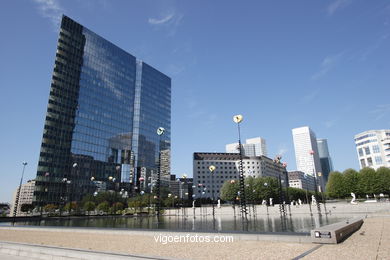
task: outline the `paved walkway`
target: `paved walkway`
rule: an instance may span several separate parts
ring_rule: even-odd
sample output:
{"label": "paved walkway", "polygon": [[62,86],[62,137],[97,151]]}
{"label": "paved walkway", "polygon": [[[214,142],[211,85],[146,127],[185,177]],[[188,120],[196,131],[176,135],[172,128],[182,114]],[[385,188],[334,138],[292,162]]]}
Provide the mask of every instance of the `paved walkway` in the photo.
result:
{"label": "paved walkway", "polygon": [[27,259],[25,257],[17,256],[6,254],[0,253],[0,260],[23,260]]}
{"label": "paved walkway", "polygon": [[362,227],[349,238],[342,243],[337,245],[324,245],[304,258],[302,259],[368,259],[366,260],[375,259],[390,259],[390,217],[379,217],[377,218],[370,218],[366,219]]}
{"label": "paved walkway", "polygon": [[[135,256],[155,258],[192,259],[362,259],[366,260],[375,259],[390,259],[390,216],[386,214],[381,217],[367,218],[361,229],[341,244],[335,245],[320,245],[307,243],[264,241],[253,241],[237,240],[227,243],[165,243],[156,242],[154,236],[138,234],[133,235],[109,232],[88,230],[81,230],[73,232],[64,232],[59,229],[46,230],[42,231],[38,228],[32,228],[28,230],[3,228],[0,227],[0,241],[9,241],[54,247],[71,248],[92,251],[108,252]],[[73,259],[82,259],[76,257]]]}

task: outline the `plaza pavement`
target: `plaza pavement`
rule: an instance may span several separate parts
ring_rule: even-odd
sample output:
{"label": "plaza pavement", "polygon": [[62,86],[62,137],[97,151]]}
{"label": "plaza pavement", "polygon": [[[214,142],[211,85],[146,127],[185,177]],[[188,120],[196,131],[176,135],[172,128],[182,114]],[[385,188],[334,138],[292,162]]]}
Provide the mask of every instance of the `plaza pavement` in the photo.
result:
{"label": "plaza pavement", "polygon": [[[246,240],[244,236],[231,243],[172,243],[164,244],[155,241],[154,237],[145,232],[117,231],[106,232],[101,230],[56,228],[48,228],[0,227],[0,242],[10,242],[32,245],[54,247],[48,249],[58,252],[65,250],[72,251],[72,258],[66,258],[66,253],[60,258],[46,256],[42,259],[124,259],[122,255],[98,254],[102,252],[129,255],[133,257],[128,259],[157,259],[161,258],[168,259],[360,259],[364,260],[377,259],[390,259],[390,213],[386,204],[370,212],[362,227],[344,242],[336,245],[321,245],[309,243],[289,242],[273,239],[273,241]],[[354,212],[360,212],[358,209],[366,206],[354,207],[338,204],[334,210],[340,208]],[[20,250],[8,251],[8,254],[25,254],[27,245],[21,245]],[[0,243],[0,259],[8,259],[3,258],[7,243]],[[30,256],[24,259],[35,259]],[[86,258],[92,254],[94,258]],[[70,249],[78,249],[81,251],[74,251]],[[155,232],[159,234],[164,232]]]}

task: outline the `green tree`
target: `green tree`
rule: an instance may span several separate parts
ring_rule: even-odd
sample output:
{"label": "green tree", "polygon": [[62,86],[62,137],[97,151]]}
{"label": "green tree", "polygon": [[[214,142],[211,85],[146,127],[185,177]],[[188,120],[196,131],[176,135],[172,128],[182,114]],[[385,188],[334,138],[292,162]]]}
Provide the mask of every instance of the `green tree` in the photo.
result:
{"label": "green tree", "polygon": [[236,200],[239,189],[239,181],[237,180],[227,180],[229,181],[225,181],[220,191],[220,196],[222,200],[234,202]]}
{"label": "green tree", "polygon": [[21,207],[21,211],[27,213],[25,212],[29,212],[33,210],[34,208],[35,207],[31,204],[22,204]]}
{"label": "green tree", "polygon": [[347,197],[350,193],[354,193],[362,195],[360,190],[359,187],[359,181],[360,177],[359,172],[353,169],[348,169],[343,172],[343,178],[345,190],[345,194]]}
{"label": "green tree", "polygon": [[45,212],[49,213],[49,215],[53,214],[57,208],[57,206],[53,204],[48,204],[46,205],[45,205],[43,209],[44,209]]}
{"label": "green tree", "polygon": [[361,193],[362,194],[376,194],[380,193],[381,188],[379,176],[375,170],[367,167],[360,170],[360,175],[359,182],[358,186]]}
{"label": "green tree", "polygon": [[279,196],[279,182],[277,178],[271,177],[258,177],[260,178],[255,178],[254,183],[254,188],[256,191],[256,198],[258,202],[260,202],[264,199],[268,201],[269,201],[270,197],[274,199],[274,201],[278,200]]}
{"label": "green tree", "polygon": [[288,187],[289,200],[292,201],[298,201],[298,199],[301,199],[302,201],[306,201],[306,191],[302,189],[292,187]]}
{"label": "green tree", "polygon": [[113,207],[113,212],[116,213],[118,212],[116,211],[120,211],[124,209],[124,204],[121,202],[117,202],[113,204],[112,209]]}
{"label": "green tree", "polygon": [[106,201],[99,203],[96,209],[99,211],[101,211],[107,213],[109,210],[110,206],[108,202]]}
{"label": "green tree", "polygon": [[78,209],[78,203],[75,201],[71,201],[73,202],[68,202],[64,207],[64,209],[65,211],[76,210]]}
{"label": "green tree", "polygon": [[96,204],[92,201],[86,201],[84,204],[83,209],[88,212],[91,211],[95,210],[96,206]]}
{"label": "green tree", "polygon": [[390,169],[386,167],[380,167],[376,172],[376,176],[379,181],[379,188],[380,192],[385,193],[390,195]]}
{"label": "green tree", "polygon": [[335,198],[342,198],[346,196],[346,188],[344,182],[344,177],[341,172],[335,171],[333,172],[331,172],[329,176],[327,186],[326,184],[326,189],[328,193],[329,196]]}
{"label": "green tree", "polygon": [[137,212],[138,210],[138,212],[142,211],[143,208],[148,206],[149,204],[149,199],[151,199],[152,198],[148,196],[154,196],[152,195],[147,195],[143,194],[145,195],[138,195],[134,197],[128,199],[128,207],[132,208]]}

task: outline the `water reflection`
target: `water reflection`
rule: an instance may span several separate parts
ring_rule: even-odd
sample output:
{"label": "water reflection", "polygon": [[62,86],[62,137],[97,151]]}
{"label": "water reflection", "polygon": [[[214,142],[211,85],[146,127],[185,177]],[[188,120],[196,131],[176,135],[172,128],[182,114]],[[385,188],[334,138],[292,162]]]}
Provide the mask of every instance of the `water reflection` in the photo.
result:
{"label": "water reflection", "polygon": [[24,226],[29,225],[52,226],[81,227],[110,228],[135,229],[155,229],[199,231],[212,231],[223,232],[246,231],[258,233],[263,232],[295,232],[302,233],[309,232],[313,228],[338,222],[343,220],[344,218],[332,216],[333,217],[314,215],[315,216],[301,215],[297,215],[292,217],[286,216],[264,216],[260,218],[256,217],[251,218],[247,221],[242,221],[241,217],[215,216],[204,216],[195,218],[189,217],[177,216],[161,217],[159,222],[156,217],[134,217],[112,216],[63,219],[47,219],[40,221],[18,222],[14,225]]}

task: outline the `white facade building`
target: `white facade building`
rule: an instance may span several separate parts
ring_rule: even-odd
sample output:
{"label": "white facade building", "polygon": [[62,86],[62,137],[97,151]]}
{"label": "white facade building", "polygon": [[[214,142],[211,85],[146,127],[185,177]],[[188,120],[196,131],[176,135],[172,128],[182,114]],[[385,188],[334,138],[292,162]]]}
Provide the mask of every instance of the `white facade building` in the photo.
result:
{"label": "white facade building", "polygon": [[[246,139],[246,143],[242,144],[243,150],[243,155],[248,156],[267,156],[267,152],[266,143],[265,139],[264,139],[260,137],[258,137],[254,138]],[[239,143],[233,143],[231,144],[226,144],[225,149],[226,153],[239,153],[238,144]]]}
{"label": "white facade building", "polygon": [[315,191],[315,182],[314,177],[310,175],[306,175],[306,174],[300,171],[291,171],[293,172],[288,172],[289,183],[289,187],[292,187],[307,190],[311,191]]}
{"label": "white facade building", "polygon": [[[193,164],[193,180],[195,199],[200,198],[212,198],[213,192],[216,200],[219,196],[220,190],[226,180],[239,180],[239,163],[240,158],[238,153],[194,153]],[[277,178],[281,176],[282,180],[285,180],[287,176],[287,172],[285,167],[281,163],[277,163],[273,160],[264,156],[255,157],[243,156],[243,170],[246,177],[250,176],[255,177],[264,177],[268,176]],[[212,175],[209,170],[209,165],[214,165],[216,168]]]}
{"label": "white facade building", "polygon": [[308,175],[314,176],[320,172],[322,172],[319,156],[316,136],[314,132],[307,126],[303,127],[297,128],[292,129],[292,132],[294,144],[297,170],[303,172]]}
{"label": "white facade building", "polygon": [[[29,180],[26,184],[22,184],[21,186],[20,195],[18,203],[18,207],[17,209],[16,216],[22,216],[27,214],[21,211],[21,208],[23,204],[32,204],[33,202],[33,197],[35,185],[35,180]],[[14,208],[16,205],[16,198],[19,190],[19,186],[14,193],[12,207],[10,212],[10,216],[13,216],[14,212]]]}
{"label": "white facade building", "polygon": [[370,167],[376,169],[383,167],[390,167],[390,130],[369,130],[356,135],[354,139],[356,145],[356,149],[359,161],[360,169],[366,167]]}

